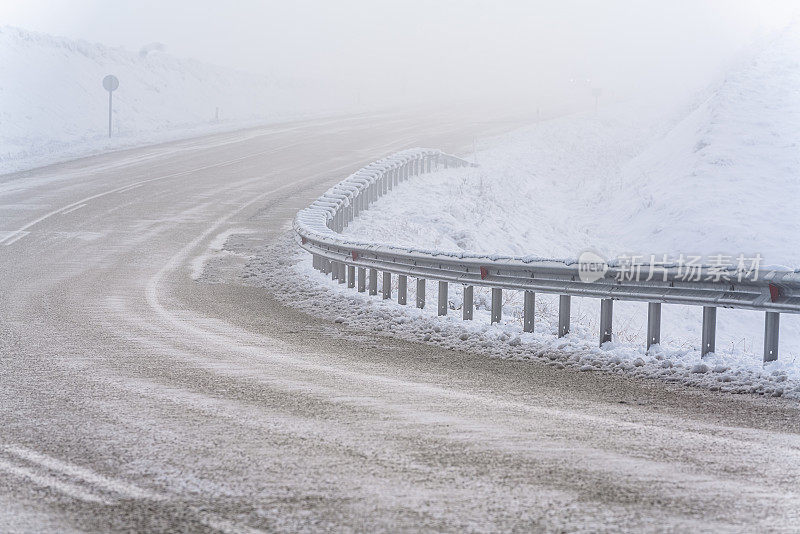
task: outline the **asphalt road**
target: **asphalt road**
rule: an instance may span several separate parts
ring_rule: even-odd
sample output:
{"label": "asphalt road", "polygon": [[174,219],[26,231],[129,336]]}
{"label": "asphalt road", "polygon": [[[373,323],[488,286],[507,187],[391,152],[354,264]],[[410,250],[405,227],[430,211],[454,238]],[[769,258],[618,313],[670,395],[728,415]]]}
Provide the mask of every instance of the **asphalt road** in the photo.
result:
{"label": "asphalt road", "polygon": [[235,282],[203,283],[189,277],[195,261],[221,234],[243,228],[257,232],[249,237],[273,242],[285,233],[294,213],[350,171],[385,154],[415,145],[457,150],[470,145],[474,133],[502,130],[507,124],[383,116],[309,121],[118,152],[0,178],[0,532],[140,531],[582,531],[800,531],[800,410],[796,402],[710,392],[595,373],[579,373],[528,362],[502,361],[393,340],[342,337],[338,328],[283,306],[266,291]]}

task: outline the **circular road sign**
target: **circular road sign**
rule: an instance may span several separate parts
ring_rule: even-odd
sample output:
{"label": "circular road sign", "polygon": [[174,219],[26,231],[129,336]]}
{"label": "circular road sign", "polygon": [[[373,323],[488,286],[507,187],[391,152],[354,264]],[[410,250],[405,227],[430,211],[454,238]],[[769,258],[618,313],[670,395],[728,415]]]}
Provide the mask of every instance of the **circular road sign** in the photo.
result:
{"label": "circular road sign", "polygon": [[117,89],[119,85],[119,81],[117,77],[113,75],[108,75],[103,78],[103,86],[107,91],[112,92]]}

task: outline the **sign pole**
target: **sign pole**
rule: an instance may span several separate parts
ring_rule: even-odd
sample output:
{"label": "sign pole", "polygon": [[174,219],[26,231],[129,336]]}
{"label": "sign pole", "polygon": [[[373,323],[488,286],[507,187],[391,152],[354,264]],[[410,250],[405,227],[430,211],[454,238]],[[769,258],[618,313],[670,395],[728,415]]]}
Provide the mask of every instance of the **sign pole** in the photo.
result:
{"label": "sign pole", "polygon": [[108,135],[110,139],[112,135],[112,94],[119,86],[119,80],[113,75],[108,75],[103,78],[102,82],[104,89],[108,90],[109,96],[109,104],[108,127]]}
{"label": "sign pole", "polygon": [[108,95],[109,93],[109,103],[108,124],[108,137],[111,138],[112,134],[112,96],[113,92],[109,90]]}

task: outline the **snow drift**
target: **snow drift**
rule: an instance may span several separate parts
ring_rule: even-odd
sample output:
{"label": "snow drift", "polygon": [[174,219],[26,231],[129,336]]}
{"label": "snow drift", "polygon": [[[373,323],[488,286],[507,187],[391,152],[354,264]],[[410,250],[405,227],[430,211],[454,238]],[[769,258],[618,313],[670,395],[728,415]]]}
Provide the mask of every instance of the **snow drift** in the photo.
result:
{"label": "snow drift", "polygon": [[[135,52],[3,26],[0,30],[0,71],[4,74],[0,83],[0,174],[117,147],[161,141],[218,130],[298,117],[335,108],[335,97],[329,92],[311,99],[311,88],[288,81],[268,79],[187,59],[179,59],[163,52],[156,45]],[[120,81],[119,89],[114,92],[113,139],[107,139],[108,95],[100,83],[106,74],[115,74]]]}

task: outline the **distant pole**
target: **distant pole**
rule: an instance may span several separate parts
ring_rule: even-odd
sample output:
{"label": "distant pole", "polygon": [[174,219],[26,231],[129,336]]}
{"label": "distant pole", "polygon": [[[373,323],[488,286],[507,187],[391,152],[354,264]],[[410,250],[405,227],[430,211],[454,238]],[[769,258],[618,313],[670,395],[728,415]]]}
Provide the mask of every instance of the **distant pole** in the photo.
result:
{"label": "distant pole", "polygon": [[599,97],[602,96],[602,89],[598,88],[593,88],[592,91],[592,95],[594,96],[595,100],[595,114],[599,113],[598,112],[599,102]]}
{"label": "distant pole", "polygon": [[104,88],[108,91],[109,95],[109,102],[108,125],[108,135],[110,139],[112,135],[112,94],[119,86],[119,80],[113,75],[108,75],[103,78],[102,83]]}

